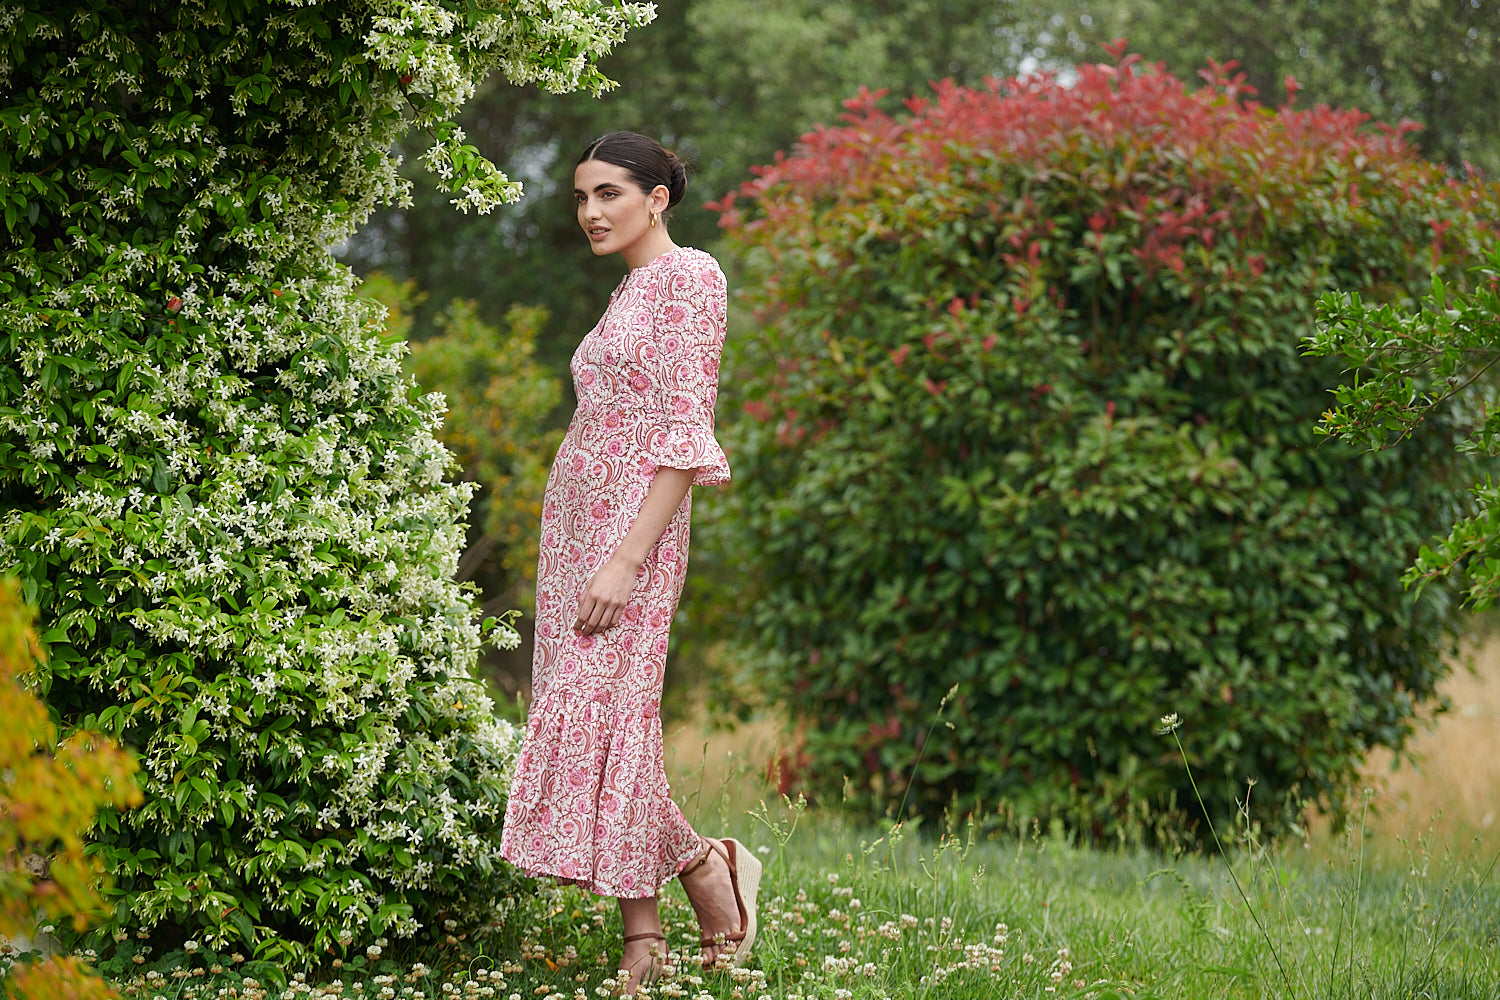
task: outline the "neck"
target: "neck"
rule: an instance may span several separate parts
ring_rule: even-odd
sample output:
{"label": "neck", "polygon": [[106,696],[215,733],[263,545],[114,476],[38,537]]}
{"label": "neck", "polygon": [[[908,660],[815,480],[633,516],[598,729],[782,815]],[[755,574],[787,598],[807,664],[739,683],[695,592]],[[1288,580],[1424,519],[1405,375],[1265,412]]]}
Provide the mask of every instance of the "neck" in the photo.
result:
{"label": "neck", "polygon": [[621,253],[627,264],[632,270],[645,265],[661,255],[677,248],[663,224],[648,231],[647,235]]}

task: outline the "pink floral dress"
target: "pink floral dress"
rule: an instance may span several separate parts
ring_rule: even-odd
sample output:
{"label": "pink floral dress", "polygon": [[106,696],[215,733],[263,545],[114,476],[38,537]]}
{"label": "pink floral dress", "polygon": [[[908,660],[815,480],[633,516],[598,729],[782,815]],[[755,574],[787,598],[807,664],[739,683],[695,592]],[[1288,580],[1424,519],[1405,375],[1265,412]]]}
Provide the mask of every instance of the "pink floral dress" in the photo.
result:
{"label": "pink floral dress", "polygon": [[631,898],[652,897],[698,850],[698,837],[672,799],[665,773],[660,706],[670,626],[683,587],[689,547],[690,491],[641,567],[619,624],[593,636],[579,636],[572,628],[581,591],[596,570],[611,556],[637,517],[658,466],[696,470],[695,485],[727,483],[730,469],[713,432],[718,370],[725,333],[725,277],[710,254],[679,247],[626,274],[596,327],[582,340],[570,364],[579,403],[552,466],[543,501],[531,705],[503,828],[502,855],[529,873],[571,879],[598,894]]}

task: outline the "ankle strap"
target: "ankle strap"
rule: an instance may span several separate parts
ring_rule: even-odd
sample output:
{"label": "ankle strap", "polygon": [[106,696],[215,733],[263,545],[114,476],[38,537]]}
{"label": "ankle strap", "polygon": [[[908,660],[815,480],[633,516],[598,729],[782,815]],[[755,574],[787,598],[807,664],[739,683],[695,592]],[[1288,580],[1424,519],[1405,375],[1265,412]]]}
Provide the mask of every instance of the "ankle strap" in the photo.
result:
{"label": "ankle strap", "polygon": [[[678,877],[689,875],[705,864],[718,847],[713,841],[700,837],[701,850],[679,871]],[[721,848],[719,853],[723,854]]]}
{"label": "ankle strap", "polygon": [[627,943],[643,940],[659,940],[664,942],[667,940],[664,934],[660,932],[643,932],[624,936],[623,941]]}

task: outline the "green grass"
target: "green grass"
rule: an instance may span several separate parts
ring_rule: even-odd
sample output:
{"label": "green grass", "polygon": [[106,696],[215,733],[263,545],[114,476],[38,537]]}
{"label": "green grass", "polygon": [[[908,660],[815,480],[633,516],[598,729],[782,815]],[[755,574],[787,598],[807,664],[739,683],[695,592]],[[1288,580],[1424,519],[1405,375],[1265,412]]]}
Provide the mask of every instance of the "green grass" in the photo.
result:
{"label": "green grass", "polygon": [[[1232,852],[1239,893],[1222,858],[1197,853],[1169,859],[1145,850],[1090,850],[1035,830],[994,839],[862,829],[833,817],[804,814],[783,804],[733,822],[734,832],[766,861],[759,937],[748,969],[705,973],[691,965],[698,930],[676,883],[663,894],[663,916],[679,968],[648,995],[723,1000],[850,1000],[919,997],[971,1000],[1054,997],[1227,998],[1493,998],[1500,989],[1500,889],[1479,842],[1453,849],[1422,842],[1387,847],[1377,864],[1358,833],[1269,849],[1247,844]],[[620,932],[614,905],[573,889],[544,886],[492,935],[457,941],[413,969],[410,956],[391,952],[272,990],[244,980],[244,968],[190,974],[224,959],[200,954],[161,956],[162,978],[121,982],[124,996],[206,1000],[210,997],[433,998],[606,997]]]}

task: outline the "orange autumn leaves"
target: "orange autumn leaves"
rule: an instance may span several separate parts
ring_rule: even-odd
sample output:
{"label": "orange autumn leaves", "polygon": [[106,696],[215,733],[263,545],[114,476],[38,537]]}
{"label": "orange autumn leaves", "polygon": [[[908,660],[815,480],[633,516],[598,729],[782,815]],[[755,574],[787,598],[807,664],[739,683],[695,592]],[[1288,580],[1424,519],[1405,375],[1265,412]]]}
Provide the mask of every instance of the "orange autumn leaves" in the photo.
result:
{"label": "orange autumn leaves", "polygon": [[[54,920],[69,919],[80,929],[102,906],[93,884],[98,876],[96,863],[84,853],[83,836],[102,807],[126,808],[140,803],[141,793],[132,777],[138,766],[122,747],[96,734],[79,732],[61,743],[44,705],[22,679],[44,655],[14,581],[0,581],[0,715],[7,723],[0,731],[0,901],[0,937],[15,939],[36,934],[39,912]],[[76,958],[52,958],[15,967],[7,977],[9,995],[17,1000],[91,1000],[115,995]]]}

